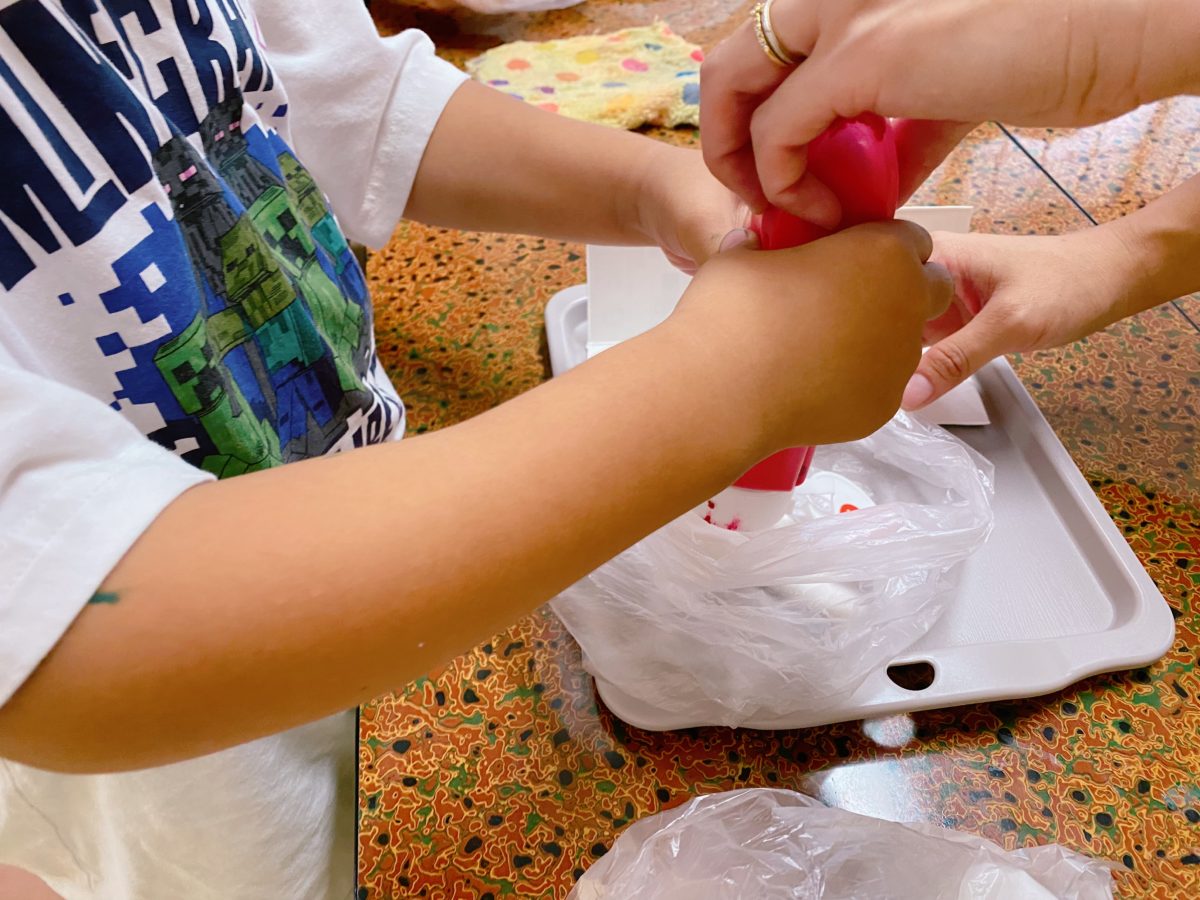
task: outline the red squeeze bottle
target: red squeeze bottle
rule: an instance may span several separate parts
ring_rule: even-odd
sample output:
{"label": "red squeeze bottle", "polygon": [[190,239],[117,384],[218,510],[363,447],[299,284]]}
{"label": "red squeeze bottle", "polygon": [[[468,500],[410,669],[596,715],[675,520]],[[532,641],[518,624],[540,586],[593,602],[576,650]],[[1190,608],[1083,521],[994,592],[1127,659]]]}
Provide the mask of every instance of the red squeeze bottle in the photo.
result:
{"label": "red squeeze bottle", "polygon": [[[894,131],[887,119],[870,113],[850,119],[838,119],[809,145],[807,169],[832,190],[841,203],[842,215],[834,231],[873,221],[892,220],[898,205],[899,170]],[[774,454],[747,471],[732,487],[748,491],[789,493],[805,480],[813,455],[813,447],[797,447]],[[773,207],[753,219],[750,227],[757,233],[762,249],[772,250],[796,247],[828,235],[833,232]],[[775,523],[787,505],[774,505],[780,512],[768,523],[770,504],[746,502],[753,499],[742,495],[736,499],[724,492],[708,504],[705,519],[731,529],[755,530]],[[737,507],[745,507],[740,515]]]}

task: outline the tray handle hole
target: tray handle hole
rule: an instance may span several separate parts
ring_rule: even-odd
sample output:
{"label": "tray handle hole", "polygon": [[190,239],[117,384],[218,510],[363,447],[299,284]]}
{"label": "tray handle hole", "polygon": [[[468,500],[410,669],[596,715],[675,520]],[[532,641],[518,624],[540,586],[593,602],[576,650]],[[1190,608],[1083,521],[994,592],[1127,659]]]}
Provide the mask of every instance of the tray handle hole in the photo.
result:
{"label": "tray handle hole", "polygon": [[915,661],[917,662],[894,664],[888,667],[886,671],[889,678],[894,684],[908,691],[917,692],[925,690],[932,686],[936,677],[936,671],[933,665],[927,661]]}

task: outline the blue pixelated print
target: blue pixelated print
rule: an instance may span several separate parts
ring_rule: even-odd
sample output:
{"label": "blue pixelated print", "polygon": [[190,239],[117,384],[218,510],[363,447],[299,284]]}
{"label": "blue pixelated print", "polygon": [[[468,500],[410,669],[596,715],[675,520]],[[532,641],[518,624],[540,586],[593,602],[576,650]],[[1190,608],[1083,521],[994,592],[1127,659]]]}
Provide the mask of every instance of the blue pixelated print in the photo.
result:
{"label": "blue pixelated print", "polygon": [[[60,7],[40,0],[16,0],[0,7],[0,31],[17,52],[0,60],[0,172],[0,286],[12,291],[45,259],[96,266],[95,294],[76,280],[48,293],[62,309],[98,305],[114,319],[112,329],[93,331],[94,350],[114,367],[113,410],[141,410],[150,437],[221,477],[320,454],[341,443],[353,418],[352,445],[382,439],[402,417],[402,408],[367,383],[381,380],[373,353],[366,280],[321,191],[278,133],[247,118],[247,108],[270,108],[277,120],[289,112],[281,94],[268,95],[276,81],[236,3],[199,0],[59,0]],[[104,236],[88,257],[59,256]],[[92,323],[90,307],[71,321]],[[106,264],[95,261],[98,252],[114,257]]]}

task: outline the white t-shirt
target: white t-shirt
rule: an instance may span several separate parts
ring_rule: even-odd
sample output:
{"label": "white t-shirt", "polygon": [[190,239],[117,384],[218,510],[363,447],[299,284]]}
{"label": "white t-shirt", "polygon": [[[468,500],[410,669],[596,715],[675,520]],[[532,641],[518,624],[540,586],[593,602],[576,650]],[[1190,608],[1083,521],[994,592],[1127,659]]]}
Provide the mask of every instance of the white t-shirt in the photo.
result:
{"label": "white t-shirt", "polygon": [[[0,0],[0,655],[0,703],[6,702],[47,654],[138,535],[180,493],[196,483],[401,436],[404,410],[376,360],[365,280],[342,235],[379,247],[401,218],[429,134],[463,74],[435,58],[428,40],[414,31],[381,40],[360,0]],[[348,713],[207,757],[139,773],[67,777],[0,760],[0,861],[35,871],[65,898],[347,898],[354,892],[354,715]]]}

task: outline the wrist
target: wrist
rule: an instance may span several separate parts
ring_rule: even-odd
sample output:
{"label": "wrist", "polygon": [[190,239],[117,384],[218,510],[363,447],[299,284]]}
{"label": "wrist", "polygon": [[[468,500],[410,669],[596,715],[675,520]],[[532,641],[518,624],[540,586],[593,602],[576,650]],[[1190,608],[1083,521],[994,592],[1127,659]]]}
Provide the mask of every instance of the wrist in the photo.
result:
{"label": "wrist", "polygon": [[638,245],[651,245],[659,243],[662,235],[669,230],[664,228],[664,219],[674,216],[674,206],[678,198],[671,187],[680,159],[679,155],[689,152],[647,137],[640,142],[645,145],[626,181],[619,215],[622,221],[622,229],[629,233]]}
{"label": "wrist", "polygon": [[1076,264],[1075,281],[1083,287],[1075,299],[1084,313],[1081,323],[1084,333],[1092,333],[1154,305],[1156,301],[1150,300],[1152,267],[1144,256],[1139,236],[1124,228],[1112,227],[1118,223],[1109,223],[1064,236],[1068,243],[1067,258]]}
{"label": "wrist", "polygon": [[1098,237],[1106,240],[1118,269],[1113,283],[1124,287],[1117,300],[1121,317],[1128,316],[1200,289],[1200,276],[1194,263],[1200,252],[1200,223],[1191,223],[1163,215],[1151,206],[1139,212],[1096,228]]}

